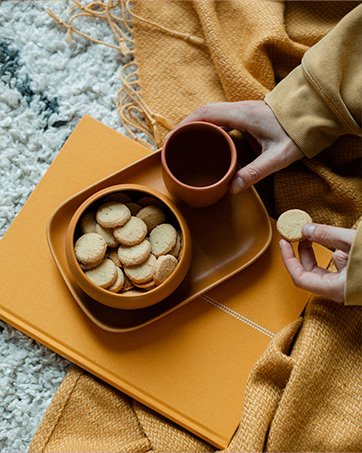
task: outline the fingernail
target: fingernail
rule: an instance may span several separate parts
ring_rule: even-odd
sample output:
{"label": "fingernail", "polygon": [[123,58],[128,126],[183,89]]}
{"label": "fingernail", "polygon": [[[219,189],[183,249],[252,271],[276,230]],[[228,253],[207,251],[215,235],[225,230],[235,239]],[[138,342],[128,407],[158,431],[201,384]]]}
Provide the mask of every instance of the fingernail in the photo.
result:
{"label": "fingernail", "polygon": [[246,184],[244,180],[239,176],[236,176],[232,181],[230,189],[231,193],[236,194],[246,188]]}
{"label": "fingernail", "polygon": [[302,227],[302,232],[305,238],[311,238],[315,229],[316,225],[312,224],[307,224]]}

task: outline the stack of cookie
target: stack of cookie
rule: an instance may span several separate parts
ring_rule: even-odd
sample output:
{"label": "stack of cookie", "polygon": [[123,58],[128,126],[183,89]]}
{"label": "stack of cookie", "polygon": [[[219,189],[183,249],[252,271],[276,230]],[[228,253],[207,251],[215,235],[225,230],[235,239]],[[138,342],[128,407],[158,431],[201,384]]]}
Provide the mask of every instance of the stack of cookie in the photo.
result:
{"label": "stack of cookie", "polygon": [[91,208],[84,213],[79,222],[79,233],[75,243],[75,255],[81,267],[89,279],[98,286],[114,293],[124,293],[128,295],[141,291],[148,290],[160,285],[170,276],[177,266],[182,246],[182,238],[179,229],[167,208],[158,200],[152,197],[143,197],[136,200],[132,199],[128,193],[117,192],[100,201],[93,209]]}

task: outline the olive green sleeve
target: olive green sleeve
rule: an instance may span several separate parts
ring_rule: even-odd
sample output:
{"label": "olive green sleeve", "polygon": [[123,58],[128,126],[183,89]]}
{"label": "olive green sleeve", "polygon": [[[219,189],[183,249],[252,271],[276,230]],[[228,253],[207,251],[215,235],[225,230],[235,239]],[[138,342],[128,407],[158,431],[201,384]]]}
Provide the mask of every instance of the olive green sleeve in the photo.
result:
{"label": "olive green sleeve", "polygon": [[305,53],[301,64],[276,86],[265,98],[265,102],[270,106],[283,128],[305,154],[309,158],[313,157],[323,149],[335,142],[340,135],[350,134],[362,136],[361,124],[362,118],[362,5],[359,5],[348,14],[322,39]]}

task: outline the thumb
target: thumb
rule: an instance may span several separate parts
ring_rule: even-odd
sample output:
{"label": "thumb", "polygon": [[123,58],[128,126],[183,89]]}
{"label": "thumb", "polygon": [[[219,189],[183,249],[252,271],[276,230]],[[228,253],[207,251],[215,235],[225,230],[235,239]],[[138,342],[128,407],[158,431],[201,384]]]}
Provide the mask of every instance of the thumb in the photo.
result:
{"label": "thumb", "polygon": [[333,249],[338,249],[346,253],[349,253],[352,244],[356,233],[356,230],[320,224],[315,224],[307,224],[303,226],[302,231],[304,237],[311,241],[316,242],[326,247]]}
{"label": "thumb", "polygon": [[282,168],[282,165],[278,165],[278,159],[272,158],[268,153],[264,153],[259,156],[252,162],[239,170],[235,174],[230,187],[230,193],[236,194],[243,190],[248,188],[272,173]]}

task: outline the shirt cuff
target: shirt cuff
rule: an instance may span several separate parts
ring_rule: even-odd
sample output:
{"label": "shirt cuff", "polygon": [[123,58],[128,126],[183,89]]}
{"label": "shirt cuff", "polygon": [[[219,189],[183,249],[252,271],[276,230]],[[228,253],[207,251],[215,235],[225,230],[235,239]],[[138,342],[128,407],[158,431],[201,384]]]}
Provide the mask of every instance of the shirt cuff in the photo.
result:
{"label": "shirt cuff", "polygon": [[281,126],[308,158],[312,158],[316,155],[323,149],[334,143],[338,137],[347,133],[345,126],[324,101],[314,86],[309,83],[305,76],[303,67],[300,65],[295,69],[272,90],[264,99],[274,113]]}

